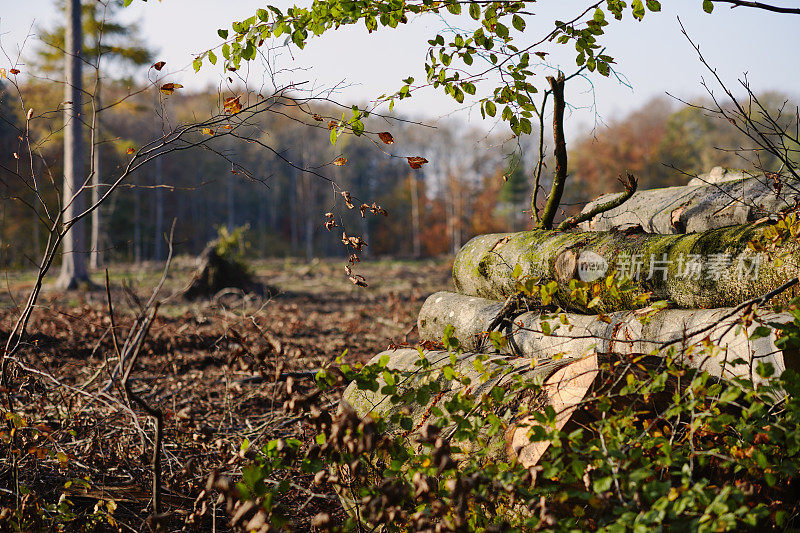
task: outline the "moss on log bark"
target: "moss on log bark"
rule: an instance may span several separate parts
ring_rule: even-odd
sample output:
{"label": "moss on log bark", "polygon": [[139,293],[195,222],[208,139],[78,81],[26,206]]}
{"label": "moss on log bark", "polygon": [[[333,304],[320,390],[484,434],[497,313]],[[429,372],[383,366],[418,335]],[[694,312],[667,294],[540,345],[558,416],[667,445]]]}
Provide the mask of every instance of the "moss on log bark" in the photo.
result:
{"label": "moss on log bark", "polygon": [[[777,192],[774,181],[763,176],[714,183],[661,188],[636,192],[628,201],[621,206],[597,215],[591,220],[580,225],[583,230],[607,231],[613,228],[628,225],[641,225],[645,232],[664,234],[676,234],[696,232],[752,222],[769,215],[775,215],[794,208],[800,203],[800,191],[796,182],[788,182]],[[602,196],[586,205],[582,212],[586,213],[617,195],[612,194]]]}
{"label": "moss on log bark", "polygon": [[[675,344],[676,361],[686,366],[705,370],[719,378],[743,377],[758,383],[763,381],[755,372],[758,362],[771,363],[778,375],[787,367],[800,371],[800,363],[796,353],[784,353],[775,346],[776,333],[756,339],[749,339],[759,322],[738,330],[735,326],[739,316],[723,319],[732,312],[731,308],[705,310],[690,310],[670,309],[660,311],[643,320],[648,310],[612,312],[601,320],[596,316],[571,313],[543,315],[539,312],[527,312],[513,318],[512,326],[503,332],[525,356],[540,359],[552,358],[557,354],[576,357],[593,352],[625,355],[644,354],[664,354],[659,348],[666,342],[682,340]],[[502,306],[501,302],[447,292],[436,292],[427,299],[419,313],[418,326],[421,341],[440,341],[448,325],[454,326],[454,335],[465,349],[471,351],[491,351],[493,346],[487,337],[487,328]],[[761,322],[786,323],[793,320],[792,315],[767,312],[759,315]],[[705,339],[712,341],[720,348],[710,352],[703,349]],[[716,324],[712,329],[690,338],[686,336],[710,324]],[[499,349],[503,353],[512,353],[512,344],[506,344]],[[744,363],[733,364],[738,359]]]}
{"label": "moss on log bark", "polygon": [[[597,313],[631,309],[637,307],[633,293],[618,299],[601,294],[601,304],[589,309],[571,299],[570,281],[577,278],[576,259],[584,252],[592,252],[607,262],[610,269],[631,270],[623,261],[627,257],[630,263],[640,263],[639,276],[632,280],[641,292],[652,292],[653,300],[668,300],[672,306],[682,308],[706,308],[731,307],[772,290],[800,274],[800,246],[794,243],[781,250],[789,254],[781,265],[760,256],[747,247],[748,242],[760,238],[764,225],[742,225],[683,235],[660,235],[618,232],[565,232],[538,230],[509,234],[492,234],[475,237],[462,248],[455,259],[453,273],[456,289],[462,294],[502,300],[516,292],[516,281],[512,275],[517,264],[520,268],[520,278],[531,278],[543,283],[556,280],[558,287],[553,301],[566,309]],[[794,289],[777,297],[785,302],[793,295]],[[698,260],[700,265],[700,272],[689,270]],[[748,272],[756,263],[758,272]]]}

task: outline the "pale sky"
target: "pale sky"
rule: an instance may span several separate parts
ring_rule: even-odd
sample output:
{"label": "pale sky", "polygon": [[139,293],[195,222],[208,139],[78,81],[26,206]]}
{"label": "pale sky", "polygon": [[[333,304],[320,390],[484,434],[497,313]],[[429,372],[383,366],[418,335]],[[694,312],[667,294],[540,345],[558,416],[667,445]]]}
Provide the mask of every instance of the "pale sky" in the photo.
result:
{"label": "pale sky", "polygon": [[[774,14],[746,8],[731,9],[720,4],[710,16],[702,12],[700,0],[662,0],[662,13],[648,13],[643,22],[633,21],[628,12],[624,22],[611,21],[603,41],[617,61],[616,70],[628,80],[629,88],[614,79],[592,75],[594,99],[588,82],[577,80],[567,86],[567,100],[576,106],[587,108],[595,101],[597,114],[604,121],[620,116],[658,95],[669,93],[688,100],[704,93],[700,77],[710,81],[709,73],[702,68],[693,49],[680,31],[677,16],[681,18],[692,39],[700,45],[705,57],[731,86],[746,73],[755,90],[777,90],[797,96],[800,92],[800,16]],[[428,16],[414,20],[398,30],[383,29],[369,36],[362,26],[345,28],[312,40],[303,51],[287,47],[278,67],[301,68],[283,77],[282,81],[304,81],[316,88],[343,87],[335,96],[342,103],[362,103],[401,87],[401,79],[411,74],[418,80],[424,79],[423,63],[428,39],[434,36],[443,22]],[[125,20],[140,20],[143,37],[166,64],[172,80],[192,89],[220,83],[221,68],[208,65],[196,75],[191,68],[193,56],[220,43],[216,29],[230,27],[231,21],[252,15],[265,1],[243,0],[166,0],[136,1],[124,11]],[[52,25],[58,16],[54,0],[28,0],[24,2],[5,1],[0,15],[0,42],[7,57],[0,57],[0,66],[8,69],[26,37],[30,35],[22,55],[32,52],[36,25]],[[460,108],[455,101],[431,88],[400,104],[399,112],[432,119],[451,113],[475,124],[481,123],[479,111]],[[540,0],[534,8],[537,15],[529,21],[527,31],[520,42],[538,40],[552,25],[554,18],[565,18],[589,2],[572,0]],[[588,109],[577,109],[567,119],[567,129],[572,137],[590,131],[596,116]],[[575,70],[573,46],[551,46],[555,53],[548,57],[553,68],[560,67],[567,73]],[[263,79],[260,68],[254,65],[249,77],[252,83]],[[773,4],[798,5],[800,1],[774,0]],[[540,70],[537,76],[542,79],[552,71]],[[285,8],[290,2],[280,0],[274,3]]]}

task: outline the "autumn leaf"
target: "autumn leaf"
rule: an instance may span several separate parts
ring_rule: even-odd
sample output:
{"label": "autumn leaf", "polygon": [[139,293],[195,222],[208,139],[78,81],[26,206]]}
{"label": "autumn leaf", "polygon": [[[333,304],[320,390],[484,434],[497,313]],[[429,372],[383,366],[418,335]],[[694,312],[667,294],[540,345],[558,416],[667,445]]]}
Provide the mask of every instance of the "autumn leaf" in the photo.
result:
{"label": "autumn leaf", "polygon": [[368,285],[365,280],[365,278],[361,275],[356,274],[358,275],[353,276],[349,276],[348,279],[354,284],[361,287],[367,287]]}
{"label": "autumn leaf", "polygon": [[352,201],[352,199],[351,194],[347,191],[343,191],[339,194],[341,194],[345,201],[345,202],[349,209],[353,209],[355,206]]}
{"label": "autumn leaf", "polygon": [[158,71],[161,71],[165,65],[166,63],[163,61],[159,61],[152,65],[152,69],[153,68]]}
{"label": "autumn leaf", "polygon": [[413,169],[419,169],[425,164],[429,161],[423,157],[417,156],[412,157],[407,157],[408,162],[409,166]]}
{"label": "autumn leaf", "polygon": [[160,89],[161,92],[166,95],[172,95],[176,89],[184,88],[181,84],[177,83],[168,83],[161,86]]}
{"label": "autumn leaf", "polygon": [[17,68],[13,68],[9,70],[10,73],[15,75],[20,74],[20,70],[16,69]]}
{"label": "autumn leaf", "polygon": [[224,104],[224,110],[232,114],[236,114],[242,110],[242,106],[240,102],[239,95],[234,97],[230,97],[225,99]]}
{"label": "autumn leaf", "polygon": [[380,132],[378,135],[381,141],[386,144],[393,144],[394,142],[393,136],[388,132]]}
{"label": "autumn leaf", "polygon": [[343,157],[339,157],[335,159],[333,163],[337,166],[342,166],[346,165],[347,161],[349,161],[345,158]]}
{"label": "autumn leaf", "polygon": [[130,148],[127,148],[126,153],[130,155],[130,154],[134,154],[136,150],[132,147],[128,147]]}
{"label": "autumn leaf", "polygon": [[206,128],[202,128],[202,133],[208,135],[214,135],[214,130],[210,128],[204,127]]}
{"label": "autumn leaf", "polygon": [[337,121],[332,120],[328,122],[328,129],[331,130],[335,128],[339,125],[339,122]]}
{"label": "autumn leaf", "polygon": [[317,121],[322,121],[324,120],[322,116],[316,113],[312,115],[313,119]]}
{"label": "autumn leaf", "polygon": [[0,68],[0,78],[5,79],[7,78],[7,72],[5,68]]}

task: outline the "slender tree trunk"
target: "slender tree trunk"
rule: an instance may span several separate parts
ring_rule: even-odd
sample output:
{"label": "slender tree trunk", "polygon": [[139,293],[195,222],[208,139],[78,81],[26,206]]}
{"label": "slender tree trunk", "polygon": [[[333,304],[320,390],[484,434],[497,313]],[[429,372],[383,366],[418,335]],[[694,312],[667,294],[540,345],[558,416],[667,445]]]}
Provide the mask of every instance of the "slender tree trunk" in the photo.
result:
{"label": "slender tree trunk", "polygon": [[134,240],[133,244],[134,252],[134,264],[140,264],[142,260],[142,250],[141,207],[141,192],[138,186],[138,177],[136,177],[134,181],[134,187],[133,191],[134,197]]}
{"label": "slender tree trunk", "polygon": [[234,178],[231,174],[226,182],[226,198],[227,220],[226,224],[229,231],[233,231],[235,227],[235,219],[234,182]]}
{"label": "slender tree trunk", "polygon": [[75,289],[82,283],[89,283],[85,251],[84,225],[82,221],[69,222],[84,209],[84,199],[81,189],[83,185],[84,168],[83,161],[83,143],[81,122],[82,80],[81,46],[82,42],[81,15],[81,0],[67,0],[66,5],[65,57],[64,148],[64,179],[62,195],[62,209],[66,232],[63,239],[63,256],[61,270],[56,286],[62,289]]}
{"label": "slender tree trunk", "polygon": [[409,176],[410,184],[412,219],[412,234],[413,256],[418,259],[421,255],[420,223],[420,219],[418,189],[418,185],[416,177],[411,174]]}
{"label": "slender tree trunk", "polygon": [[554,153],[556,160],[556,164],[554,180],[538,227],[542,229],[551,229],[561,200],[567,176],[567,152],[563,126],[565,106],[564,90],[565,82],[564,74],[560,72],[557,78],[550,77],[546,78],[550,84],[554,100],[553,134],[555,146]]}
{"label": "slender tree trunk", "polygon": [[155,195],[155,231],[154,254],[154,260],[159,261],[163,259],[164,229],[164,191],[161,186],[163,182],[163,174],[162,157],[158,156],[155,162],[155,176],[156,180]]}
{"label": "slender tree trunk", "polygon": [[[101,130],[100,115],[95,111],[94,129],[93,138],[94,142],[93,146],[92,187],[91,201],[93,205],[98,203],[100,196],[101,172],[101,147],[100,140]],[[98,269],[102,262],[100,235],[101,215],[100,208],[98,207],[92,212],[91,223],[90,262],[90,269]],[[98,82],[95,97],[95,109],[101,108],[101,84]]]}
{"label": "slender tree trunk", "polygon": [[299,178],[297,170],[293,170],[294,179],[292,181],[289,185],[290,198],[289,202],[290,214],[290,232],[291,254],[292,256],[296,256],[298,252],[299,241],[298,230],[298,198]]}

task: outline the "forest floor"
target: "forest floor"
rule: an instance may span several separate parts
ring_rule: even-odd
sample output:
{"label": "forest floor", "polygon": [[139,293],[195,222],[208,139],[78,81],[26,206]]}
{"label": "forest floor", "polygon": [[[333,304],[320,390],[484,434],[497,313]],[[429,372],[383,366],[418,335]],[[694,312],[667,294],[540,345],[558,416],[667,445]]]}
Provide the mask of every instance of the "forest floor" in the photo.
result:
{"label": "forest floor", "polygon": [[[188,283],[193,261],[180,258],[173,263],[158,299],[162,302],[128,380],[134,392],[151,406],[163,409],[162,489],[164,518],[169,530],[228,531],[226,511],[211,498],[198,498],[214,470],[235,478],[257,449],[273,438],[295,437],[306,441],[312,436],[300,417],[285,411],[286,375],[294,375],[300,390],[311,390],[314,382],[304,376],[343,355],[346,362],[364,362],[391,345],[416,342],[416,316],[427,294],[452,287],[449,260],[409,261],[366,261],[357,265],[370,287],[354,287],[344,274],[344,260],[301,261],[267,260],[252,265],[259,280],[279,290],[274,297],[259,297],[228,293],[215,300],[187,302],[173,295]],[[0,431],[0,529],[36,530],[60,527],[67,530],[145,530],[151,502],[154,419],[135,404],[129,404],[114,375],[118,360],[102,272],[94,275],[98,291],[61,293],[45,290],[32,316],[25,345],[15,355],[7,386],[0,391],[6,424]],[[110,285],[117,345],[123,344],[141,306],[148,300],[161,275],[159,265],[111,268]],[[304,488],[313,487],[312,480],[298,472],[292,475],[293,487],[279,503],[296,531],[308,530],[311,517],[323,510],[340,519],[344,514],[333,492],[313,488],[325,497],[309,500]],[[34,278],[28,274],[8,274],[0,301],[0,334],[4,343]],[[330,404],[337,402],[341,389],[330,392]],[[241,449],[245,438],[251,444],[248,454]],[[206,513],[198,512],[205,502]]]}

